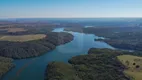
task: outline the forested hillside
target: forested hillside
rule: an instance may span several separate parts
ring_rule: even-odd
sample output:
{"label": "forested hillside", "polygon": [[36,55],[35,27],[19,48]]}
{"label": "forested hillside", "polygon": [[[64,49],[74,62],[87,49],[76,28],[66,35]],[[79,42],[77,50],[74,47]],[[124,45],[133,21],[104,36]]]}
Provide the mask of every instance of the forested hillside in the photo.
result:
{"label": "forested hillside", "polygon": [[82,27],[76,28],[75,27],[69,28],[65,28],[65,30],[69,31],[73,31],[85,33],[94,34],[101,37],[103,37],[106,39],[99,39],[96,41],[104,41],[112,46],[116,48],[125,49],[131,50],[142,51],[142,27],[137,27],[138,26],[134,27],[96,27],[80,28]]}
{"label": "forested hillside", "polygon": [[90,54],[86,55],[82,55],[71,58],[69,61],[70,64],[67,64],[59,62],[53,62],[49,64],[48,64],[47,68],[46,73],[49,73],[45,75],[45,80],[130,80],[129,77],[125,76],[125,74],[123,72],[125,68],[125,67],[117,58],[118,55],[122,55],[124,53],[116,50],[106,49],[96,49],[92,48],[88,53]]}
{"label": "forested hillside", "polygon": [[62,33],[50,32],[48,33],[47,33],[45,38],[38,40],[23,42],[16,42],[4,41],[0,41],[0,56],[8,57],[13,58],[19,59],[24,58],[33,57],[41,55],[52,50],[57,46],[61,44],[64,44],[73,40],[73,35],[72,35],[68,33],[60,32]]}
{"label": "forested hillside", "polygon": [[14,68],[14,64],[11,62],[14,61],[10,58],[0,57],[0,80],[5,73],[6,75],[6,71],[7,73],[13,66]]}

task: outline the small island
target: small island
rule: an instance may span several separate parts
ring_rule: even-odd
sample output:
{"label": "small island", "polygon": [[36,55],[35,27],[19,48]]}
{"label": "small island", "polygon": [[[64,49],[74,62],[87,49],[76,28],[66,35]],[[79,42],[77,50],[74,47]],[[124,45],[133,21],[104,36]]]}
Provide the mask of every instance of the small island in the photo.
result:
{"label": "small island", "polygon": [[130,26],[126,27],[115,27],[109,26],[111,27],[90,27],[86,28],[82,27],[78,27],[76,30],[76,27],[66,28],[64,29],[67,31],[72,31],[86,33],[93,34],[100,37],[105,37],[105,39],[94,39],[94,41],[103,41],[107,43],[116,48],[130,50],[142,51],[142,35],[140,34],[142,34],[141,30],[142,32],[142,27],[134,27]]}
{"label": "small island", "polygon": [[100,38],[96,39],[93,40],[97,41],[104,41],[104,39]]}

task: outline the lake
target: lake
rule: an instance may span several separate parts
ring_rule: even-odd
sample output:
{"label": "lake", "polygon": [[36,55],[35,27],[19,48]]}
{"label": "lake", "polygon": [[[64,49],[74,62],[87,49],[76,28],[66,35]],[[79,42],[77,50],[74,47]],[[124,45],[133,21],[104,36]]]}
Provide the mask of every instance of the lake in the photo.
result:
{"label": "lake", "polygon": [[[95,34],[87,34],[75,32],[68,31],[68,33],[70,33],[74,36],[74,40],[70,42],[63,45],[57,46],[53,51],[46,53],[43,55],[38,57],[25,59],[18,60],[14,60],[14,62],[16,66],[15,68],[14,68],[6,74],[3,78],[3,80],[44,80],[44,75],[46,67],[48,63],[54,61],[58,61],[67,63],[70,58],[74,56],[79,55],[87,54],[88,50],[93,47],[96,48],[112,48],[113,50],[113,47],[112,47],[106,43],[105,42],[95,41],[93,40],[98,38],[100,37],[93,35]],[[64,28],[57,28],[52,31],[54,32],[63,32]]]}

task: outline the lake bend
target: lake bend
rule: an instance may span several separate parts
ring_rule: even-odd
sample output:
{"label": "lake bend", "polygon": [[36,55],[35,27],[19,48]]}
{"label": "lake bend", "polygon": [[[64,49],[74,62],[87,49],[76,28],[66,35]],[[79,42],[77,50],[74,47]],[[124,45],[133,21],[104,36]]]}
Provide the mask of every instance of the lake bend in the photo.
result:
{"label": "lake bend", "polygon": [[[98,38],[100,37],[93,35],[95,34],[89,34],[74,32],[68,31],[64,31],[70,33],[74,36],[74,39],[70,42],[56,47],[56,49],[55,49],[50,52],[44,54],[44,55],[37,57],[24,59],[18,60],[14,60],[15,67],[4,76],[2,80],[44,80],[45,72],[46,67],[49,62],[56,61],[68,63],[68,59],[69,59],[74,56],[79,55],[87,54],[88,50],[91,48],[108,48],[115,49],[108,44],[104,42],[97,41],[93,40]],[[64,28],[57,28],[52,31],[54,32],[63,32],[64,30]]]}

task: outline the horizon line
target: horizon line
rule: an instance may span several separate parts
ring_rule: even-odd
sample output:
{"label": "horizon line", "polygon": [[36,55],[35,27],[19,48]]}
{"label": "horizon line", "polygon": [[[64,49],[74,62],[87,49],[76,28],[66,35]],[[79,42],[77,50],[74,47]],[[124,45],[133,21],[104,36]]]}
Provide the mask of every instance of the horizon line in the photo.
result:
{"label": "horizon line", "polygon": [[83,18],[87,18],[85,19],[89,18],[93,18],[91,19],[96,18],[142,18],[142,17],[17,17],[13,18],[0,18],[1,19],[45,19],[43,18],[48,19],[73,19],[77,18],[75,19],[80,18],[80,19]]}
{"label": "horizon line", "polygon": [[31,18],[44,18],[55,19],[53,18],[57,19],[61,19],[60,18],[62,19],[73,18],[142,18],[142,17],[14,17],[16,18],[12,17],[8,17],[10,18],[0,18],[1,19],[18,19]]}

